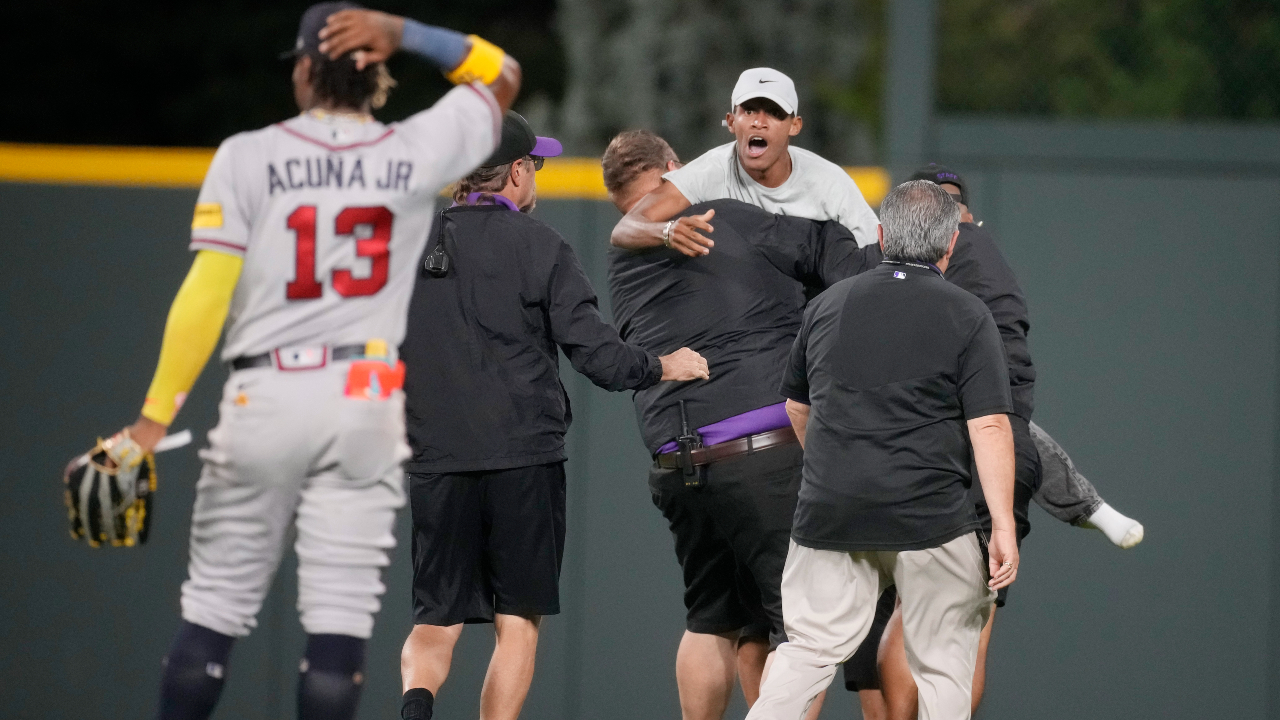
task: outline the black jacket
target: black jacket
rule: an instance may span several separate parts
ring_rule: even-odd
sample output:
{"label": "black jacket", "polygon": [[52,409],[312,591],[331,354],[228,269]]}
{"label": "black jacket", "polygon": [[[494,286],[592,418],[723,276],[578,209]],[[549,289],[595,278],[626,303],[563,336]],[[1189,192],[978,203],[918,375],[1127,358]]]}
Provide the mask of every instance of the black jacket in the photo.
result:
{"label": "black jacket", "polygon": [[1016,277],[1006,262],[993,237],[987,230],[971,223],[961,223],[960,234],[944,277],[951,282],[981,299],[991,313],[1001,334],[1005,350],[1014,409],[1014,413],[1029,422],[1034,408],[1034,385],[1036,374],[1030,357],[1027,339],[1029,322],[1025,298]]}
{"label": "black jacket", "polygon": [[610,254],[609,279],[615,322],[624,340],[664,355],[685,345],[701,353],[708,360],[711,380],[686,383],[662,383],[636,393],[634,403],[644,441],[651,453],[679,434],[678,401],[686,400],[692,427],[699,427],[785,400],[779,393],[780,375],[801,322],[807,289],[820,290],[843,278],[874,266],[880,259],[878,248],[859,249],[851,233],[836,222],[819,222],[767,213],[758,207],[733,200],[717,200],[690,207],[682,216],[717,210],[712,222],[715,247],[709,255],[692,259],[668,248],[636,253],[614,249]]}
{"label": "black jacket", "polygon": [[[644,389],[661,380],[662,368],[656,355],[622,341],[600,314],[595,293],[572,249],[553,228],[529,216],[500,206],[454,207],[442,213],[445,248],[452,262],[447,276],[434,278],[420,268],[410,304],[406,337],[400,352],[406,366],[406,415],[408,438],[414,454],[405,467],[411,472],[440,473],[505,469],[565,460],[564,435],[571,420],[569,401],[559,378],[557,345],[575,368],[597,385],[608,390]],[[427,251],[436,245],[438,228],[433,228]]]}
{"label": "black jacket", "polygon": [[[701,427],[748,411],[783,401],[778,385],[794,338],[800,327],[805,300],[838,281],[876,267],[883,258],[878,244],[859,249],[850,232],[837,223],[777,216],[736,200],[718,200],[691,207],[680,216],[698,214],[714,207],[715,247],[709,255],[693,259],[667,249],[639,253],[612,250],[609,275],[615,321],[624,339],[664,354],[685,345],[703,354],[710,364],[711,380],[680,385],[667,382],[635,394],[635,408],[644,441],[651,453],[679,434],[678,400],[686,399],[692,427]],[[1022,290],[988,231],[970,223],[963,223],[945,278],[981,299],[992,314],[1004,342],[1015,414],[1029,420],[1033,409],[1035,371],[1027,348],[1028,318]]]}

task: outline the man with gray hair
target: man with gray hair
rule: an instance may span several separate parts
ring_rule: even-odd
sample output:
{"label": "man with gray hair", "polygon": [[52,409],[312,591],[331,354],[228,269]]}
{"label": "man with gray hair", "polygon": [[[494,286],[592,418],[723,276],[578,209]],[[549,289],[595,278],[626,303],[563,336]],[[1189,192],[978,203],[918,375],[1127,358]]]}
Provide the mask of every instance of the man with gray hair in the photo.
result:
{"label": "man with gray hair", "polygon": [[[876,269],[838,283],[809,304],[781,384],[787,411],[805,452],[802,481],[782,585],[783,615],[788,641],[780,647],[748,720],[799,719],[869,632],[880,592],[891,583],[899,588],[910,671],[918,687],[920,718],[969,718],[974,666],[979,640],[997,590],[1014,582],[1019,565],[1013,512],[1014,446],[1008,415],[1013,407],[1000,332],[983,302],[942,278],[958,235],[959,209],[943,188],[923,180],[895,187],[882,203],[879,236],[885,259]],[[992,536],[980,539],[981,524],[968,497],[973,462],[990,512]]]}

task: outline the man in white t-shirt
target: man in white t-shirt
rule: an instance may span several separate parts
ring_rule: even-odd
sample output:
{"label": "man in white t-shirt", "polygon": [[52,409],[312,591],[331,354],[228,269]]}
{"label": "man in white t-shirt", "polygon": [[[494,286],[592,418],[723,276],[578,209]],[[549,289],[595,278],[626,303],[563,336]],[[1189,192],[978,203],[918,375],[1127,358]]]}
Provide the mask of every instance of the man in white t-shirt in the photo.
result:
{"label": "man in white t-shirt", "polygon": [[742,72],[731,96],[732,108],[724,122],[736,140],[710,150],[683,167],[666,173],[662,185],[635,205],[616,225],[611,236],[612,245],[632,251],[665,245],[690,256],[706,255],[714,243],[699,231],[710,231],[714,211],[679,219],[671,219],[690,205],[727,197],[752,204],[772,213],[818,220],[835,220],[851,230],[861,246],[875,243],[878,220],[852,179],[841,167],[809,151],[791,146],[789,141],[803,129],[794,84],[785,74],[769,68],[754,68]]}

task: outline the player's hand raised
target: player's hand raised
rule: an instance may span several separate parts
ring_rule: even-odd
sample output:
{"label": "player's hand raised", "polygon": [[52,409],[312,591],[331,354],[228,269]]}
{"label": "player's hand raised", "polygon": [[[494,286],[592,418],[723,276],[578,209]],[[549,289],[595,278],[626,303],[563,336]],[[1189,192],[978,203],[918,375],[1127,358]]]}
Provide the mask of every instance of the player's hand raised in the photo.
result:
{"label": "player's hand raised", "polygon": [[659,358],[663,369],[661,380],[689,381],[703,379],[709,379],[709,369],[707,361],[698,353],[686,347],[684,347],[668,355]]}
{"label": "player's hand raised", "polygon": [[709,222],[716,212],[712,209],[703,214],[679,218],[671,228],[669,246],[687,256],[692,257],[698,257],[709,254],[710,250],[714,245],[714,241],[704,235],[699,231],[704,231],[708,233],[714,232],[714,228]]}
{"label": "player's hand raised", "polygon": [[404,18],[377,11],[352,9],[340,11],[328,17],[326,26],[318,33],[322,41],[318,49],[332,60],[336,60],[348,52],[355,51],[353,56],[358,70],[363,70],[366,66],[387,60],[400,47],[404,24]]}

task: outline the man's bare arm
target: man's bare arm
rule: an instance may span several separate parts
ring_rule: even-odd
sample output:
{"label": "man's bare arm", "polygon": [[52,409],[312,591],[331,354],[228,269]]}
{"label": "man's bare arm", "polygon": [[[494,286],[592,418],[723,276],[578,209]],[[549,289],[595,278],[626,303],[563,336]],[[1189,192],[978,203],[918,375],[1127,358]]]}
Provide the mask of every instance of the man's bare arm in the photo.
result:
{"label": "man's bare arm", "polygon": [[785,409],[795,432],[802,449],[804,448],[807,424],[812,406],[788,399],[785,404]]}
{"label": "man's bare arm", "polygon": [[[664,246],[663,233],[672,217],[688,208],[691,204],[674,184],[664,180],[660,186],[640,200],[617,224],[611,233],[611,242],[613,246],[629,250],[641,250]],[[714,215],[714,209],[704,214],[681,218],[672,225],[669,237],[671,247],[688,256],[695,257],[708,254],[714,242],[698,231],[713,232],[713,228],[709,221]]]}
{"label": "man's bare arm", "polygon": [[1006,414],[995,414],[971,419],[967,423],[976,467],[992,523],[992,530],[988,548],[989,556],[990,588],[997,589],[1010,585],[1016,577],[1019,561],[1013,506],[1015,464],[1014,443],[1010,423]]}
{"label": "man's bare arm", "polygon": [[500,75],[488,86],[500,108],[504,113],[511,108],[519,92],[522,81],[522,69],[519,63],[508,54],[504,59]]}

